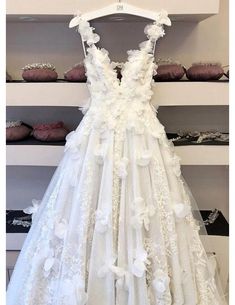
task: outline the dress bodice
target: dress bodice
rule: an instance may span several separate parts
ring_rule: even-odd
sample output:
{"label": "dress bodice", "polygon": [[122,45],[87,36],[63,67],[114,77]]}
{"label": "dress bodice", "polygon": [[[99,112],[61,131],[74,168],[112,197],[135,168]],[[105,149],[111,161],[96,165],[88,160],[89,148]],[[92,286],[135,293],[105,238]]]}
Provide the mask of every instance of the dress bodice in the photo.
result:
{"label": "dress bodice", "polygon": [[147,36],[147,40],[141,43],[138,49],[127,51],[128,57],[122,68],[122,79],[118,80],[115,68],[115,63],[110,60],[109,53],[106,49],[97,47],[96,43],[100,40],[99,35],[94,32],[95,28],[91,27],[90,23],[82,19],[82,16],[77,16],[78,20],[78,30],[83,41],[88,46],[87,53],[84,63],[86,69],[87,83],[90,94],[90,98],[87,109],[89,109],[89,117],[94,121],[105,121],[105,124],[109,126],[108,129],[119,121],[121,120],[126,122],[135,121],[139,118],[145,119],[144,112],[152,111],[150,104],[153,92],[152,89],[153,75],[157,68],[154,62],[154,48],[157,40],[165,35],[164,25],[170,26],[171,22],[165,10],[155,14],[157,19],[145,27],[144,31]]}

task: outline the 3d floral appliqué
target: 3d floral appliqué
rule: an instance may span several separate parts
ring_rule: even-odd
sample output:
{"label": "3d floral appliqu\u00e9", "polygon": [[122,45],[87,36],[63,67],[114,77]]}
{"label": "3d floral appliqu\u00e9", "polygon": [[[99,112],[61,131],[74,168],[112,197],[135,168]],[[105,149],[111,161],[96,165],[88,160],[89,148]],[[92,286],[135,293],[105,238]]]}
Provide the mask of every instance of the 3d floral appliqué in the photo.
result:
{"label": "3d floral appliqu\u00e9", "polygon": [[136,256],[133,263],[132,268],[132,272],[135,276],[140,278],[141,277],[143,276],[147,268],[146,269],[146,265],[150,265],[150,260],[148,260],[148,256],[146,251],[144,250],[139,250],[138,252],[137,250]]}
{"label": "3d floral appliqu\u00e9", "polygon": [[153,286],[157,296],[161,298],[167,289],[169,285],[170,281],[170,279],[167,273],[166,273],[161,269],[159,269],[154,273],[155,277],[153,281]]}
{"label": "3d floral appliqu\u00e9", "polygon": [[144,167],[144,166],[148,166],[151,160],[152,156],[152,152],[149,150],[144,150],[137,159],[136,161],[138,165]]}
{"label": "3d floral appliqu\u00e9", "polygon": [[102,210],[101,209],[96,211],[96,221],[95,230],[100,233],[104,233],[109,229],[111,225],[110,220],[111,222],[111,214],[110,209],[106,209]]}
{"label": "3d floral appliqu\u00e9", "polygon": [[191,209],[190,205],[182,203],[178,203],[173,205],[173,209],[175,214],[178,219],[182,219],[186,217],[186,216],[190,214],[191,210]]}
{"label": "3d floral appliqu\u00e9", "polygon": [[41,201],[34,199],[32,201],[32,206],[28,207],[24,209],[23,210],[24,213],[27,214],[32,214],[32,221],[33,221],[36,214],[39,208],[40,204]]}
{"label": "3d floral appliqu\u00e9", "polygon": [[155,214],[156,210],[156,208],[152,205],[150,204],[146,205],[145,200],[144,202],[143,198],[139,197],[134,202],[132,209],[134,213],[134,215],[131,220],[131,223],[134,228],[137,229],[141,228],[143,225],[147,231],[149,230],[150,220],[151,217]]}
{"label": "3d floral appliqu\u00e9", "polygon": [[60,239],[64,239],[65,236],[68,228],[68,224],[66,220],[64,219],[60,220],[62,221],[56,223],[55,226],[54,232],[56,236]]}
{"label": "3d floral appliqu\u00e9", "polygon": [[121,158],[121,159],[118,164],[118,176],[123,179],[127,177],[126,176],[128,175],[128,169],[127,171],[129,161],[128,158],[125,157]]}

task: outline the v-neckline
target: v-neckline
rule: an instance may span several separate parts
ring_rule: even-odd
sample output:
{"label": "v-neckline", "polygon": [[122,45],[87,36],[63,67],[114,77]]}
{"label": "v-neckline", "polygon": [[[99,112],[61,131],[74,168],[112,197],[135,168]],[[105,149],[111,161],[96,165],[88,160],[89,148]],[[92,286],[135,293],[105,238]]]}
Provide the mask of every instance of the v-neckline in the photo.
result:
{"label": "v-neckline", "polygon": [[[147,43],[151,42],[151,38],[147,38],[147,39],[139,43],[138,48],[136,49],[129,49],[125,51],[127,58],[123,63],[122,72],[125,71],[126,67],[129,63],[130,61],[130,57],[129,53],[131,52],[135,53],[134,52],[142,53],[140,52],[146,51],[146,48],[144,47],[141,49],[140,45],[145,42]],[[103,51],[104,52],[107,54],[108,60],[108,65],[110,70],[116,74],[116,73],[115,68],[111,65],[116,62],[111,60],[110,55],[109,57],[110,52],[105,48],[104,47],[100,48],[96,46],[96,43],[92,43],[87,49],[87,50],[93,47],[94,47],[96,51],[97,51],[103,55]],[[123,81],[120,79],[118,79],[117,75],[116,75],[115,80],[120,88],[121,84],[122,86]],[[98,33],[94,32],[94,30],[89,21],[89,28],[92,29],[93,33],[96,34]],[[145,27],[149,25],[153,25],[155,21],[154,19],[152,22],[148,23]]]}
{"label": "v-neckline", "polygon": [[[110,70],[116,74],[115,68],[113,65],[115,62],[110,59],[109,53],[107,49],[103,48],[102,49],[97,47],[94,43],[93,45],[95,48],[95,50],[99,52],[103,55],[103,52],[107,52],[106,53],[108,57],[108,65]],[[132,51],[134,52],[138,52],[139,53],[145,51],[144,49],[129,49],[131,50],[127,50],[126,53],[128,56],[125,62],[122,62],[123,64],[121,71],[122,75],[126,68],[126,67],[130,62],[129,57],[130,59],[130,55],[128,53]],[[123,81],[119,79],[118,79],[117,75],[115,75],[115,80],[118,84],[120,87]]]}

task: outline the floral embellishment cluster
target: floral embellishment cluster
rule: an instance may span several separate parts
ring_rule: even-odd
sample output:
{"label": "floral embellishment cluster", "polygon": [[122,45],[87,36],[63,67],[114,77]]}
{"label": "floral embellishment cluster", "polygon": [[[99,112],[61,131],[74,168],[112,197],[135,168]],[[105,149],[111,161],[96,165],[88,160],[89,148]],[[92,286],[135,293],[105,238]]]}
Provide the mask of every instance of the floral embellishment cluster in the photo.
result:
{"label": "floral embellishment cluster", "polygon": [[64,151],[70,151],[72,154],[74,158],[79,157],[80,146],[81,144],[81,139],[76,131],[71,131],[66,137],[66,143]]}
{"label": "floral embellishment cluster", "polygon": [[118,176],[123,179],[127,177],[128,173],[128,170],[127,169],[129,161],[128,158],[124,157],[122,158],[121,159],[118,164]]}
{"label": "floral embellishment cluster", "polygon": [[47,257],[44,263],[43,269],[44,271],[44,275],[46,278],[49,277],[50,273],[53,271],[54,271],[58,270],[59,266],[59,262],[58,259],[55,258],[54,250],[51,249],[50,252]]}
{"label": "floral embellishment cluster", "polygon": [[162,298],[167,289],[169,285],[170,281],[170,279],[166,272],[165,273],[162,269],[158,269],[154,274],[155,277],[153,281],[153,286],[157,296],[157,297]]}
{"label": "floral embellishment cluster", "polygon": [[90,23],[82,18],[80,12],[78,12],[78,13],[70,22],[70,27],[74,27],[76,26],[84,42],[85,40],[89,46],[93,44],[98,42],[100,39],[99,35],[93,32],[94,28],[90,26]]}
{"label": "floral embellishment cluster", "polygon": [[151,160],[152,156],[152,152],[148,150],[144,150],[142,154],[138,157],[136,161],[138,165],[142,167],[147,166],[148,166]]}
{"label": "floral embellishment cluster", "polygon": [[138,250],[140,251],[135,251],[137,252],[132,267],[132,273],[137,277],[143,277],[144,274],[146,270],[147,270],[146,265],[150,265],[150,260],[148,259],[148,255],[146,251],[144,250]]}
{"label": "floral embellishment cluster", "polygon": [[178,203],[173,205],[173,209],[176,217],[178,220],[181,220],[191,213],[191,206],[188,204],[182,203]]}
{"label": "floral embellishment cluster", "polygon": [[105,233],[111,226],[111,213],[109,209],[105,209],[107,210],[97,210],[96,213],[96,224],[95,228],[97,232],[101,233]]}
{"label": "floral embellishment cluster", "polygon": [[135,199],[132,209],[134,211],[134,215],[131,220],[131,223],[134,228],[137,229],[141,228],[143,226],[148,232],[150,223],[150,218],[154,215],[156,210],[154,206],[150,204],[151,205],[146,205],[145,201],[140,197]]}
{"label": "floral embellishment cluster", "polygon": [[26,207],[28,208],[23,209],[23,212],[26,214],[31,214],[32,216],[32,221],[33,221],[36,214],[39,208],[40,204],[41,201],[39,200],[33,199],[32,202],[32,206]]}
{"label": "floral embellishment cluster", "polygon": [[157,40],[165,35],[165,32],[163,28],[163,25],[171,26],[171,22],[166,11],[162,10],[162,11],[158,13],[156,17],[156,21],[152,24],[146,26],[144,31],[150,40]]}

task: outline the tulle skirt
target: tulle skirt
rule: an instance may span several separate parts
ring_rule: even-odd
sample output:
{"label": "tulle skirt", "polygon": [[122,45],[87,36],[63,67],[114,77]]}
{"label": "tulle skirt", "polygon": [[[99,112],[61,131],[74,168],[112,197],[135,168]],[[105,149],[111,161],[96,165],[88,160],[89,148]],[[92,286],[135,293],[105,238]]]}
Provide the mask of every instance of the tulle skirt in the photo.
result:
{"label": "tulle skirt", "polygon": [[219,305],[223,304],[218,292],[208,261],[206,254],[199,237],[199,227],[192,214],[192,203],[186,186],[181,176],[179,158],[175,155],[174,150],[158,120],[154,117],[154,129],[148,128],[140,130],[137,124],[129,124],[122,133],[119,129],[110,130],[89,128],[89,121],[85,116],[77,130],[69,134],[65,148],[65,153],[51,181],[39,207],[34,206],[33,223],[18,260],[8,288],[7,305],[163,305]]}

